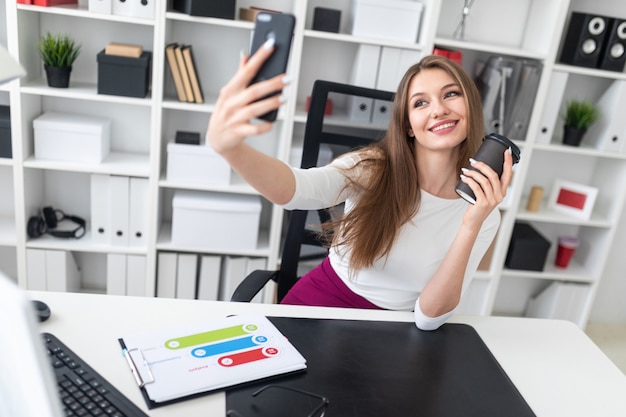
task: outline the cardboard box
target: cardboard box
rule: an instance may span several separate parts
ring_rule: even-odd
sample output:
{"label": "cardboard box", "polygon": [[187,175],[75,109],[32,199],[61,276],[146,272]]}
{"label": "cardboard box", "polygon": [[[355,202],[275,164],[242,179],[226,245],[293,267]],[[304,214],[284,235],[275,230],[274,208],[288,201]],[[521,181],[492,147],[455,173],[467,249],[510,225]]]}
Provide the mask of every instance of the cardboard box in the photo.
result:
{"label": "cardboard box", "polygon": [[150,87],[151,51],[143,51],[140,58],[135,58],[113,55],[107,55],[103,49],[97,56],[98,68],[98,81],[97,90],[98,94],[104,94],[142,98],[147,96]]}
{"label": "cardboard box", "polygon": [[374,38],[413,43],[418,40],[423,4],[415,1],[407,0],[353,0],[353,7],[354,12],[352,30],[352,35]]}
{"label": "cardboard box", "polygon": [[101,163],[110,151],[110,137],[111,121],[107,118],[68,113],[52,112],[46,112],[33,121],[34,129],[35,159],[84,162],[91,163]]}
{"label": "cardboard box", "polygon": [[222,185],[229,185],[231,178],[231,169],[228,163],[208,145],[194,145],[170,142],[167,146],[167,168],[166,175],[168,181],[178,181],[188,183]]}
{"label": "cardboard box", "polygon": [[175,192],[173,199],[172,234],[172,243],[178,246],[186,246],[201,247],[203,251],[236,251],[253,250],[257,248],[257,244],[261,207],[261,200],[259,196],[179,190]]}
{"label": "cardboard box", "polygon": [[173,9],[193,16],[214,17],[234,20],[236,12],[236,0],[173,0]]}
{"label": "cardboard box", "polygon": [[518,222],[515,223],[505,263],[508,268],[515,269],[537,271],[543,271],[548,253],[551,243],[542,235],[529,224]]}
{"label": "cardboard box", "polygon": [[0,158],[12,158],[11,126],[10,113],[10,107],[2,105],[0,107]]}

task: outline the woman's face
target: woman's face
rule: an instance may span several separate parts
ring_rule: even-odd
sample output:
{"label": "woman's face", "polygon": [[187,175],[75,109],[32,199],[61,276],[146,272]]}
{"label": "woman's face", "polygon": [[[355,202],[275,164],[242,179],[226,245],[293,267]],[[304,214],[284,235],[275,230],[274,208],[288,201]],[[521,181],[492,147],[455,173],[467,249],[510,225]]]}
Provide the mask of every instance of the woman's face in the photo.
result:
{"label": "woman's face", "polygon": [[417,145],[434,151],[452,149],[461,143],[467,137],[468,119],[466,101],[458,84],[446,71],[437,68],[423,70],[414,76],[409,85],[408,115],[411,128],[409,135],[415,137]]}

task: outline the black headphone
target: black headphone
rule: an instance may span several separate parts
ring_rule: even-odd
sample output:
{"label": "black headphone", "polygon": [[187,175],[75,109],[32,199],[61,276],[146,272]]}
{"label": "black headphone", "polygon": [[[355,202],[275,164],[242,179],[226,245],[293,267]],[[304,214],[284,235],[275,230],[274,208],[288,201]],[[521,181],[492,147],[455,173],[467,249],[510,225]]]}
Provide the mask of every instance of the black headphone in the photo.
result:
{"label": "black headphone", "polygon": [[[27,233],[29,237],[36,238],[41,236],[46,233],[50,234],[52,236],[62,238],[74,238],[78,239],[85,235],[86,229],[86,223],[84,219],[74,215],[67,215],[62,211],[48,206],[43,208],[41,214],[30,218],[27,225]],[[57,226],[59,222],[65,220],[69,220],[79,225],[73,230],[54,230]]]}

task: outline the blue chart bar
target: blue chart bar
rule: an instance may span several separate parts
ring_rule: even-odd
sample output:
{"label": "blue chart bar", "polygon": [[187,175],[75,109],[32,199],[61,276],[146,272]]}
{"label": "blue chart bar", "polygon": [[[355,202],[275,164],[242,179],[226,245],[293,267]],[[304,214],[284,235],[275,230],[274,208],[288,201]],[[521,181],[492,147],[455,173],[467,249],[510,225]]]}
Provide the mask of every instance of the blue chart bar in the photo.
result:
{"label": "blue chart bar", "polygon": [[196,357],[201,358],[244,349],[257,346],[257,343],[253,340],[254,336],[250,336],[242,338],[228,341],[205,346],[193,349],[191,354]]}

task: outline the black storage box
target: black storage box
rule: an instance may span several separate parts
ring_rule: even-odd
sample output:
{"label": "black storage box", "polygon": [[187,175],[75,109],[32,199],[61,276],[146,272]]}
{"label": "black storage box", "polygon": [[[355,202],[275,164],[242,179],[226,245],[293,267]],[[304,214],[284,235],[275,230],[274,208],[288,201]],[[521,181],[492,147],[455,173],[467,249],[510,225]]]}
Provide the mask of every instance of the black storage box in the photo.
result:
{"label": "black storage box", "polygon": [[144,51],[140,57],[136,58],[112,55],[106,55],[104,50],[97,54],[98,70],[98,83],[97,90],[98,94],[105,94],[122,96],[137,97],[143,98],[148,94],[150,83],[151,59],[152,54],[148,51]]}
{"label": "black storage box", "polygon": [[173,9],[192,16],[213,17],[234,20],[236,11],[236,0],[173,0]]}
{"label": "black storage box", "polygon": [[341,10],[319,7],[315,7],[314,10],[313,24],[312,28],[315,30],[335,33],[339,33],[341,16]]}
{"label": "black storage box", "polygon": [[526,223],[519,223],[515,223],[505,263],[508,268],[515,269],[538,271],[543,271],[548,252],[550,248],[551,243],[530,225]]}
{"label": "black storage box", "polygon": [[12,158],[11,131],[10,110],[9,106],[0,105],[0,157],[5,158]]}

